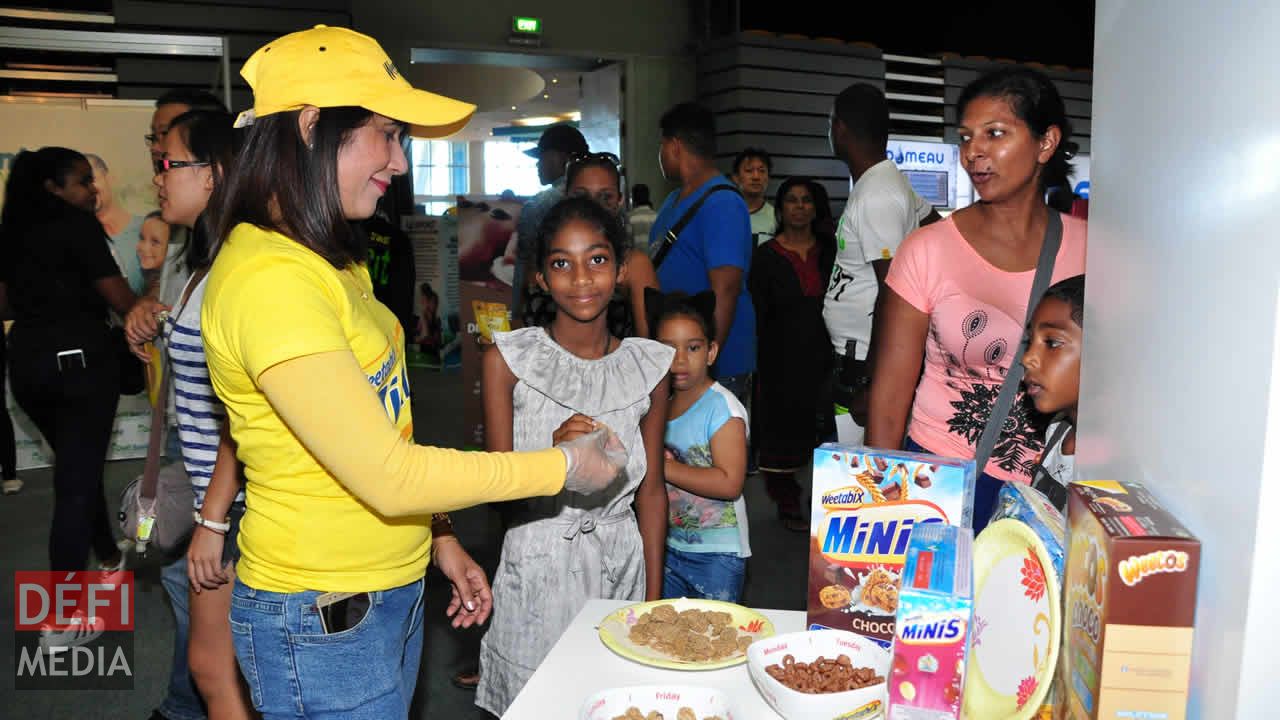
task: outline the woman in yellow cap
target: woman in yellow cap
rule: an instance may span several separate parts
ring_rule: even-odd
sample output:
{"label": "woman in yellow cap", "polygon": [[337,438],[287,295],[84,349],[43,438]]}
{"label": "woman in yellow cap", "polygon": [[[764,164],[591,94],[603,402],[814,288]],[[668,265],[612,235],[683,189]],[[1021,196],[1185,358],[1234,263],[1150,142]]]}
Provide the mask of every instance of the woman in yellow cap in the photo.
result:
{"label": "woman in yellow cap", "polygon": [[[400,139],[406,124],[435,137],[465,126],[475,107],[411,88],[375,40],[349,30],[321,26],[277,39],[255,52],[241,72],[254,90],[254,107],[239,124],[250,124],[242,158],[213,211],[215,242],[220,242],[201,314],[210,378],[225,407],[247,478],[247,507],[238,538],[242,554],[232,598],[231,622],[237,657],[255,705],[265,717],[404,718],[416,683],[423,636],[423,577],[431,556],[454,586],[448,613],[457,628],[486,620],[493,602],[485,575],[452,535],[444,512],[488,501],[601,490],[613,480],[625,459],[607,430],[549,450],[529,453],[464,453],[414,445],[402,329],[391,312],[373,297],[362,237],[349,223],[369,217],[393,177],[408,170]],[[219,524],[224,518],[200,518],[200,523]]]}

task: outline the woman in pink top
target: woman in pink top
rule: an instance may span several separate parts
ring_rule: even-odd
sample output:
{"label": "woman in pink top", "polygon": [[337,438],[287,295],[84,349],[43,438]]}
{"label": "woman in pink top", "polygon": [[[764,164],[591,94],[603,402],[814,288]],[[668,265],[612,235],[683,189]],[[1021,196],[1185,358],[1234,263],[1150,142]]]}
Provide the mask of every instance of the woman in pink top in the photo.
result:
{"label": "woman in pink top", "polygon": [[[972,458],[1004,378],[1017,356],[1031,287],[1051,208],[1045,202],[1044,187],[1065,183],[1069,174],[1069,125],[1061,98],[1049,78],[1031,69],[1011,68],[987,74],[966,87],[957,103],[961,161],[982,200],[939,222],[916,231],[905,239],[888,272],[887,292],[878,321],[866,445],[924,451],[946,456]],[[1031,467],[1044,445],[1038,419],[1020,391],[986,467],[980,470],[974,508],[974,531],[985,526],[1002,481],[1029,482]],[[1062,240],[1052,275],[1054,281],[1085,272],[1086,222],[1064,215]]]}

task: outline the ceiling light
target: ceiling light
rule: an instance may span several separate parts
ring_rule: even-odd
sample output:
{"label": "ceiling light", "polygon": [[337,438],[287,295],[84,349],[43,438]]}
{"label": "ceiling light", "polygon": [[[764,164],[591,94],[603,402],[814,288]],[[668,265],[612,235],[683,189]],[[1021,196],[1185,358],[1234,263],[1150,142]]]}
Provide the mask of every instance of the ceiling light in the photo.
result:
{"label": "ceiling light", "polygon": [[511,124],[524,127],[533,126],[540,126],[553,124],[561,121],[562,117],[552,116],[536,116],[532,117],[527,117],[513,120]]}
{"label": "ceiling light", "polygon": [[554,78],[554,76],[551,81],[553,84],[558,83],[558,78]]}
{"label": "ceiling light", "polygon": [[542,95],[543,99],[549,99],[549,94],[545,93]]}
{"label": "ceiling light", "polygon": [[511,105],[511,110],[513,111],[517,110],[517,106],[513,105],[512,107]]}

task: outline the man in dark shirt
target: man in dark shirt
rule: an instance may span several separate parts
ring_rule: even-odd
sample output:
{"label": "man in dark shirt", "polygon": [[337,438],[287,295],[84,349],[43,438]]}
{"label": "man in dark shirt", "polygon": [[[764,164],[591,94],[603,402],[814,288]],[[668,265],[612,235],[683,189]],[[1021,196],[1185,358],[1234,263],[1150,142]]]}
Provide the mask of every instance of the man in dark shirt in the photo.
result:
{"label": "man in dark shirt", "polygon": [[416,326],[414,319],[414,290],[416,274],[412,244],[407,234],[396,224],[391,221],[383,210],[379,209],[378,213],[361,223],[368,236],[368,267],[376,298],[389,308],[398,319],[406,335],[406,344],[410,341],[413,330]]}
{"label": "man in dark shirt", "polygon": [[529,277],[529,266],[533,259],[537,230],[542,220],[553,206],[564,197],[566,167],[570,158],[576,154],[588,153],[588,144],[579,130],[568,123],[549,126],[540,137],[537,147],[526,151],[527,155],[538,159],[538,175],[541,184],[551,186],[536,195],[523,206],[517,222],[518,250],[513,286],[512,319],[517,320],[521,317],[524,285]]}

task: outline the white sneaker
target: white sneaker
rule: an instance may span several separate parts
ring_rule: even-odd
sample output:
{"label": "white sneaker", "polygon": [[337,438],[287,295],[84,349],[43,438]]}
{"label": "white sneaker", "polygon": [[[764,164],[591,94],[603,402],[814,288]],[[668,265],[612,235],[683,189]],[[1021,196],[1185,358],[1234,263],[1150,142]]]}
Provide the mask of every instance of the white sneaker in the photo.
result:
{"label": "white sneaker", "polygon": [[0,481],[0,491],[5,495],[11,495],[16,494],[21,491],[24,485],[23,481],[17,477]]}
{"label": "white sneaker", "polygon": [[105,629],[105,623],[100,617],[85,618],[82,610],[77,610],[72,617],[72,625],[65,629],[56,629],[50,625],[41,625],[39,645],[42,651],[51,654],[63,651],[69,648],[84,645],[102,635]]}

